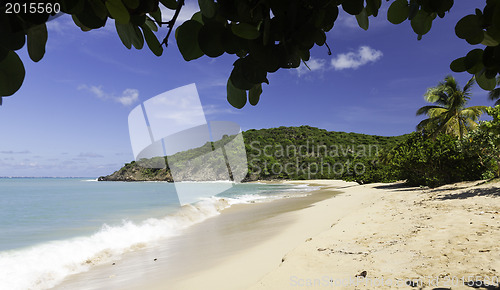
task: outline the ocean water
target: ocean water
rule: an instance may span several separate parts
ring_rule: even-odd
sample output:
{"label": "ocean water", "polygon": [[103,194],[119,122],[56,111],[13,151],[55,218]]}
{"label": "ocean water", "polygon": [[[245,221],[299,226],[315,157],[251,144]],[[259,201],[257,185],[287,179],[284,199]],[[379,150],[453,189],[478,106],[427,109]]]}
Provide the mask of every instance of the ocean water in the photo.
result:
{"label": "ocean water", "polygon": [[93,179],[70,178],[0,178],[0,289],[48,289],[58,284],[67,276],[89,270],[93,266],[108,262],[127,252],[154,245],[162,240],[180,234],[183,229],[219,214],[221,210],[235,204],[271,201],[275,199],[307,195],[315,187],[275,184],[236,184],[230,189],[214,196],[207,197],[203,192],[213,192],[220,188],[226,188],[227,184],[217,183],[202,183],[196,182],[183,184],[184,188],[188,187],[192,203],[180,205],[174,184],[162,182],[98,182]]}

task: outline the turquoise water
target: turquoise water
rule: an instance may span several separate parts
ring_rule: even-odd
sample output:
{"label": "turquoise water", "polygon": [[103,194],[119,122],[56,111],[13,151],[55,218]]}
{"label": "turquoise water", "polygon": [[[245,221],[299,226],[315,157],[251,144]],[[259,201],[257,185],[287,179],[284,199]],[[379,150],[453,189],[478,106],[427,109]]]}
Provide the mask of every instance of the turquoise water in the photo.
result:
{"label": "turquoise water", "polygon": [[97,182],[87,179],[41,179],[13,178],[11,179],[0,179],[0,231],[9,234],[0,236],[0,251],[24,247],[47,241],[63,239],[81,235],[87,235],[96,231],[105,223],[109,225],[116,225],[121,223],[123,219],[138,221],[147,217],[158,217],[170,213],[177,208],[178,200],[172,184],[150,183],[120,183]]}
{"label": "turquoise water", "polygon": [[286,197],[304,195],[313,188],[302,186],[254,184],[238,184],[223,192],[208,198],[203,192],[216,192],[220,189],[228,187],[227,183],[183,183],[185,194],[187,191],[194,202],[180,206],[174,184],[162,182],[97,182],[93,179],[71,178],[0,178],[0,260],[0,289],[45,289],[56,285],[68,275],[88,270],[91,266],[100,264],[117,257],[126,252],[153,245],[159,240],[180,234],[182,229],[216,215],[223,209],[235,204],[266,201]]}

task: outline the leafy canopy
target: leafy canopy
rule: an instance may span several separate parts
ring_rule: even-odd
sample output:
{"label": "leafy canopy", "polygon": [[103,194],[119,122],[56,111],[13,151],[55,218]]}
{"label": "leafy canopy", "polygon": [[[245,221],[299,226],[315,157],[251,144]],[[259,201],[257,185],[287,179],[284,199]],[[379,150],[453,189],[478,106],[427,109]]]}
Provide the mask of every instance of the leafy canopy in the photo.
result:
{"label": "leafy canopy", "polygon": [[[269,83],[267,75],[282,69],[296,68],[310,59],[310,51],[315,45],[328,47],[326,33],[332,29],[341,10],[355,17],[360,27],[368,30],[370,17],[377,17],[383,0],[198,0],[200,10],[176,29],[175,36],[179,50],[186,61],[194,60],[204,55],[215,58],[225,53],[238,56],[227,83],[227,95],[229,103],[237,108],[242,108],[247,102],[256,106],[262,93],[262,83]],[[161,56],[185,0],[59,0],[44,2],[52,5],[59,4],[62,12],[72,15],[74,23],[86,32],[104,27],[109,18],[114,19],[117,33],[126,48],[142,49],[145,43],[154,54]],[[23,65],[16,52],[27,43],[30,58],[36,62],[44,56],[47,39],[46,24],[56,13],[31,13],[7,14],[5,5],[0,10],[0,97],[13,95],[22,85],[25,73]],[[464,16],[456,25],[456,35],[472,45],[481,44],[486,48],[476,48],[464,57],[451,62],[452,71],[466,71],[475,75],[479,85],[484,89],[493,90],[496,85],[495,77],[500,69],[500,0],[488,0],[483,10],[477,9],[476,14]],[[442,18],[453,6],[454,0],[393,0],[389,8],[387,16],[389,22],[396,24],[408,21],[419,39],[431,29],[433,21],[438,17]],[[175,10],[174,18],[167,22],[162,22],[160,6]],[[165,35],[158,27],[166,24],[168,29],[163,41],[159,41],[157,35]]]}
{"label": "leafy canopy", "polygon": [[434,187],[446,184],[462,181],[483,179],[485,174],[487,175],[491,167],[487,164],[483,164],[475,151],[467,150],[455,136],[444,134],[439,134],[434,138],[430,138],[424,134],[418,132],[414,132],[404,141],[392,149],[389,154],[388,167],[394,169],[399,180],[406,180],[406,183],[413,186],[423,185]]}

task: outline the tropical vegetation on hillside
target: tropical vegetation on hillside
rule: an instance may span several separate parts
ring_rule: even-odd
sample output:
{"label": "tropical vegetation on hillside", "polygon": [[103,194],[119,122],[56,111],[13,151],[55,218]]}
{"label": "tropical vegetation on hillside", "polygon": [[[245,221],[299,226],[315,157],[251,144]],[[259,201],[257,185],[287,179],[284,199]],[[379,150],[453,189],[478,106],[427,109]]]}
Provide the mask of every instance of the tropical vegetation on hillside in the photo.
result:
{"label": "tropical vegetation on hillside", "polygon": [[[453,77],[448,76],[435,87],[429,88],[424,95],[426,101],[434,104],[417,109],[417,115],[425,115],[429,117],[418,124],[416,131],[407,135],[388,137],[342,132],[333,132],[308,126],[271,128],[257,130],[253,129],[242,132],[248,164],[248,173],[243,181],[286,179],[340,179],[365,183],[404,180],[410,185],[423,185],[433,187],[449,183],[470,180],[486,179],[500,176],[500,105],[493,107],[480,106],[466,107],[471,94],[471,88],[475,82],[474,77],[461,89]],[[229,150],[239,150],[236,155],[240,155],[244,153],[242,148],[229,149],[228,144],[236,136],[224,136],[221,140],[207,143],[201,147],[177,153],[171,156],[161,157],[129,163],[111,175],[99,178],[102,180],[158,180],[173,181],[168,162],[187,165],[189,174],[181,178],[185,181],[194,176],[203,178],[209,173],[213,176],[226,176],[232,174],[227,161],[227,156],[203,157],[216,148],[226,148],[226,154],[230,154]],[[489,121],[477,121],[484,112],[493,119]],[[215,162],[205,162],[206,158],[217,159],[218,168],[211,168]]]}
{"label": "tropical vegetation on hillside", "polygon": [[[257,130],[253,129],[242,132],[248,163],[248,174],[245,181],[260,180],[285,179],[313,179],[317,178],[348,179],[363,174],[369,164],[379,155],[381,151],[388,150],[405,139],[405,135],[393,137],[376,136],[355,133],[333,132],[308,126],[284,127]],[[229,142],[232,136],[228,136],[212,144],[208,143],[201,147],[178,153],[172,156],[156,158],[128,163],[122,168],[109,176],[99,178],[103,180],[120,180],[124,181],[147,180],[157,180],[172,181],[168,160],[175,160],[177,164],[182,163],[189,163],[203,155],[214,148],[219,148]],[[192,176],[209,170],[207,163],[198,166],[191,171]]]}

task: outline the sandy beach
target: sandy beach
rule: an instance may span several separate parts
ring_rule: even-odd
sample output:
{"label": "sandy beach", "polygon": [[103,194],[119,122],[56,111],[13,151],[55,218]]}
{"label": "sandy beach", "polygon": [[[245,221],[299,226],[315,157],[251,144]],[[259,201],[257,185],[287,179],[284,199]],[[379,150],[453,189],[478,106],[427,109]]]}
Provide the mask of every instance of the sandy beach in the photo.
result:
{"label": "sandy beach", "polygon": [[497,244],[500,234],[500,183],[469,182],[445,186],[436,189],[410,188],[400,183],[360,185],[350,182],[323,180],[285,182],[316,185],[323,187],[309,197],[278,200],[268,203],[234,206],[224,211],[218,216],[196,225],[169,247],[171,253],[172,245],[177,245],[176,255],[168,254],[160,248],[143,249],[126,256],[114,265],[105,265],[69,278],[56,289],[258,289],[337,288],[341,289],[406,288],[414,287],[428,289],[438,288],[469,289],[473,282],[497,285],[500,269],[500,249]]}
{"label": "sandy beach", "polygon": [[[298,286],[371,289],[376,288],[409,288],[406,284],[417,288],[468,289],[476,282],[476,286],[481,286],[498,285],[500,266],[500,249],[498,245],[500,234],[500,183],[477,185],[483,182],[469,182],[445,186],[435,189],[408,188],[401,184],[375,184],[359,186],[343,189],[344,193],[338,198],[354,199],[359,202],[359,207],[337,220],[331,219],[331,227],[315,236],[309,241],[301,243],[293,250],[287,253],[283,263],[249,289],[292,289]],[[323,202],[332,206],[337,197]]]}

